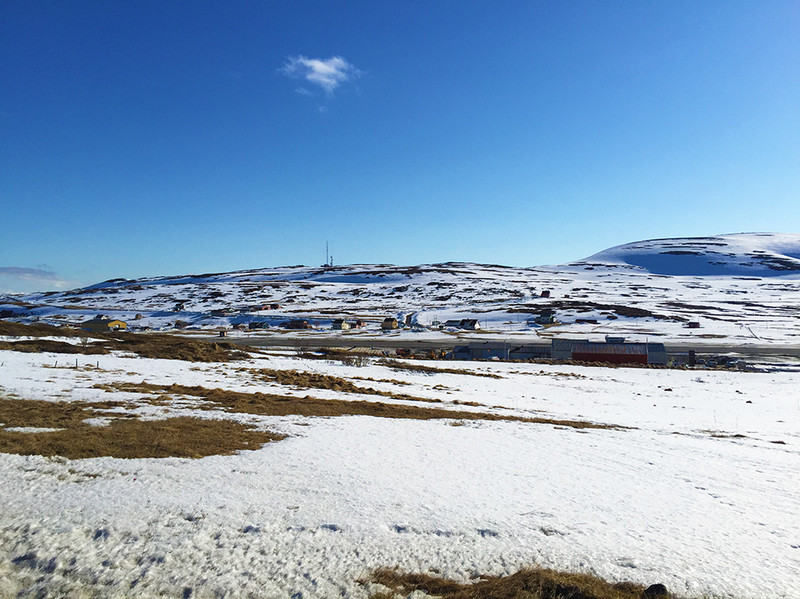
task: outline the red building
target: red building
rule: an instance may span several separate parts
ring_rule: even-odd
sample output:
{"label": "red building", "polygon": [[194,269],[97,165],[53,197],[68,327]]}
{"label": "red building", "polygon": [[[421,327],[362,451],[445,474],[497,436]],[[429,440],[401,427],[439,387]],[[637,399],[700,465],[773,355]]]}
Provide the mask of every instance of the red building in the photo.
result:
{"label": "red building", "polygon": [[648,348],[646,343],[613,343],[591,342],[583,342],[573,345],[572,352],[572,359],[578,361],[623,364],[648,364]]}

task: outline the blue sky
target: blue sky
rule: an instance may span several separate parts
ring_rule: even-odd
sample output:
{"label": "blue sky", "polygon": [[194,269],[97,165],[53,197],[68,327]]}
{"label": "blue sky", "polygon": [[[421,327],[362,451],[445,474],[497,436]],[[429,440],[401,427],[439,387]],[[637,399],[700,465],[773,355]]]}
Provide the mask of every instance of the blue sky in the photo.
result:
{"label": "blue sky", "polygon": [[526,266],[568,262],[621,243],[649,238],[755,231],[800,232],[800,4],[795,1],[510,1],[358,2],[62,1],[8,0],[0,3],[0,292],[75,287],[110,278],[223,271],[290,264],[321,264],[327,240],[336,263],[425,263],[456,260]]}

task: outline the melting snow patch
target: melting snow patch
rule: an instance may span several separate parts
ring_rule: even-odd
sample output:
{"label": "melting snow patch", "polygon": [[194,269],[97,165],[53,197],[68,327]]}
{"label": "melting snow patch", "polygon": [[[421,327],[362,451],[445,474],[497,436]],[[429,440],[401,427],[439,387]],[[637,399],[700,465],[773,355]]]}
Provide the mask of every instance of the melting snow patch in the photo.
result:
{"label": "melting snow patch", "polygon": [[8,427],[1,429],[8,432],[25,433],[41,433],[56,432],[64,429],[59,428],[37,427]]}

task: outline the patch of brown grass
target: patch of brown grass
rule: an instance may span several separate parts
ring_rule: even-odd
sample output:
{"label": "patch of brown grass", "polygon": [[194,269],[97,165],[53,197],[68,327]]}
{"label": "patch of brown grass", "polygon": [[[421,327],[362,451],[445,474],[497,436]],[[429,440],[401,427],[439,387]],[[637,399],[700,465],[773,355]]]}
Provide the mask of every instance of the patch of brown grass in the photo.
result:
{"label": "patch of brown grass", "polygon": [[539,370],[538,372],[512,371],[511,370],[510,374],[514,374],[534,376],[549,376],[557,378],[578,379],[584,379],[588,378],[587,376],[571,372],[560,372],[556,371],[552,372],[548,372],[543,370]]}
{"label": "patch of brown grass", "polygon": [[498,379],[504,378],[497,374],[464,369],[440,368],[389,359],[382,359],[377,362],[378,365],[385,366],[397,371],[405,371],[420,372],[432,374],[455,374],[477,376]]}
{"label": "patch of brown grass", "polygon": [[[17,399],[0,399],[0,422],[6,427],[31,427],[60,429],[46,432],[11,431],[0,427],[0,452],[25,455],[62,456],[73,460],[92,457],[147,458],[178,457],[197,458],[213,455],[225,455],[248,449],[257,449],[267,442],[283,439],[283,435],[255,430],[241,423],[225,420],[178,417],[152,421],[142,421],[129,414],[122,415],[99,411],[95,408],[109,408],[124,405],[117,402],[103,402],[99,404],[88,404],[81,402],[53,402]],[[88,425],[85,420],[98,416],[118,416],[106,426]]]}
{"label": "patch of brown grass", "polygon": [[728,433],[709,431],[702,431],[708,433],[712,438],[735,439],[743,439],[748,437],[744,434],[736,433]]}
{"label": "patch of brown grass", "polygon": [[232,412],[274,416],[286,416],[293,415],[313,417],[331,417],[353,415],[363,415],[386,418],[417,419],[447,419],[500,421],[544,424],[581,429],[623,429],[627,427],[581,421],[553,419],[536,417],[530,418],[481,412],[472,412],[379,402],[361,401],[331,400],[309,397],[296,397],[262,393],[248,393],[232,391],[217,388],[211,389],[199,386],[169,385],[157,385],[144,382],[140,383],[116,383],[94,386],[107,391],[142,392],[159,395],[168,394],[198,397],[210,403],[201,409],[221,409]]}
{"label": "patch of brown grass", "polygon": [[82,402],[53,402],[34,400],[0,398],[0,423],[6,427],[62,428],[75,425],[88,418],[97,416],[92,410],[88,409],[86,404]]}
{"label": "patch of brown grass", "polygon": [[86,344],[74,344],[62,341],[38,339],[6,342],[7,341],[0,341],[0,349],[31,353],[42,353],[49,352],[53,353],[70,354],[101,355],[109,353],[109,350],[101,344],[94,343]]}
{"label": "patch of brown grass", "polygon": [[[400,386],[407,386],[413,384],[406,381],[402,381],[395,379],[378,379],[367,377],[352,377],[353,379],[358,380],[371,382],[375,382],[386,383],[395,385]],[[444,389],[448,388],[442,385],[437,385],[432,388],[436,389],[439,388]]]}
{"label": "patch of brown grass", "polygon": [[[25,352],[48,352],[74,354],[107,354],[111,350],[128,351],[147,358],[174,359],[195,362],[223,362],[247,358],[248,354],[237,349],[234,344],[227,342],[210,342],[161,333],[102,333],[88,332],[77,329],[65,329],[42,324],[26,325],[12,322],[0,321],[0,335],[42,337],[40,336],[83,337],[84,343],[73,344],[54,340],[24,340],[9,342],[0,342],[0,349],[6,349]],[[95,339],[91,344],[89,338]]]}
{"label": "patch of brown grass", "polygon": [[337,376],[294,370],[253,369],[247,371],[259,380],[266,382],[273,382],[281,385],[307,389],[326,389],[341,392],[374,395],[409,401],[440,403],[438,399],[425,398],[387,391],[382,391],[369,387],[360,387],[348,380]]}
{"label": "patch of brown grass", "polygon": [[152,458],[175,457],[199,458],[211,455],[227,455],[243,450],[260,448],[263,444],[284,438],[272,433],[254,430],[236,422],[225,420],[210,420],[188,417],[177,417],[158,421],[126,420],[115,420],[106,426],[95,426],[84,424],[57,431],[31,433],[0,430],[0,452],[26,455],[61,456],[71,459],[98,457],[135,458]]}
{"label": "patch of brown grass", "polygon": [[460,583],[430,574],[412,574],[385,568],[375,571],[369,579],[360,581],[364,583],[378,583],[392,590],[390,594],[384,592],[372,595],[373,598],[406,596],[418,590],[443,599],[640,599],[645,589],[642,585],[626,582],[613,584],[591,575],[567,573],[553,570],[536,568],[526,569],[505,577],[484,577],[472,583]]}
{"label": "patch of brown grass", "polygon": [[146,333],[142,334],[126,333],[108,334],[110,348],[120,350],[129,351],[146,358],[173,359],[195,362],[223,362],[247,358],[248,354],[236,349],[234,344],[227,342],[211,342],[186,338],[178,336],[158,333]]}
{"label": "patch of brown grass", "polygon": [[43,336],[78,337],[96,337],[93,333],[69,327],[58,327],[41,323],[36,323],[28,325],[20,323],[0,320],[0,335],[9,336],[24,336],[39,337]]}
{"label": "patch of brown grass", "polygon": [[380,352],[367,348],[352,348],[348,349],[334,348],[321,348],[314,351],[310,352],[297,348],[297,358],[331,361],[337,361],[346,366],[363,367],[370,364],[370,357],[375,356],[384,355]]}

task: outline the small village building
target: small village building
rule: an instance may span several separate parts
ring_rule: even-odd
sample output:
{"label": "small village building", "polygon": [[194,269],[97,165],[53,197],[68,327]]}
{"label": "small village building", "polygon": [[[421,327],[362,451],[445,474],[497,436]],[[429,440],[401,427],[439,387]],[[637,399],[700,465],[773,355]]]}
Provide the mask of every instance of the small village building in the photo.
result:
{"label": "small village building", "polygon": [[334,319],[332,323],[332,330],[349,330],[351,327],[350,323],[349,323],[343,319]]}
{"label": "small village building", "polygon": [[364,328],[366,327],[366,323],[364,320],[360,319],[356,319],[356,320],[349,323],[352,329],[353,328]]}
{"label": "small village building", "polygon": [[556,322],[555,313],[552,309],[544,309],[535,317],[534,322],[540,325],[552,324]]}
{"label": "small village building", "polygon": [[550,298],[551,294],[550,290],[543,290],[542,292],[541,290],[540,297],[543,298]]}
{"label": "small village building", "polygon": [[468,344],[472,360],[489,360],[493,359],[502,360],[508,360],[510,347],[509,343],[501,341],[487,341],[483,342],[475,342]]}
{"label": "small village building", "polygon": [[548,345],[528,344],[523,344],[521,345],[515,345],[510,347],[508,357],[509,360],[521,360],[544,359],[550,359],[551,349]]}
{"label": "small village building", "polygon": [[667,365],[668,359],[666,349],[664,343],[647,343],[648,359],[648,364],[659,365]]}
{"label": "small village building", "polygon": [[468,345],[463,345],[459,346],[454,346],[452,353],[452,360],[462,360],[467,361],[472,359],[472,355],[470,349]]}
{"label": "small village building", "polygon": [[572,347],[577,343],[587,342],[589,340],[581,340],[558,338],[553,338],[551,344],[551,358],[557,360],[567,360],[572,359]]}
{"label": "small village building", "polygon": [[465,345],[455,346],[447,357],[453,360],[490,360],[494,359],[503,360],[516,360],[549,359],[551,352],[550,345],[532,344],[514,344],[503,342],[478,341]]}
{"label": "small village building", "polygon": [[701,326],[699,321],[689,321],[686,326],[689,328],[700,328],[700,326]]}
{"label": "small village building", "polygon": [[98,315],[98,316],[90,320],[81,323],[81,329],[83,330],[97,332],[103,332],[123,330],[127,330],[128,326],[126,322],[119,320],[111,319],[106,316]]}
{"label": "small village building", "polygon": [[478,319],[449,319],[444,324],[444,328],[454,328],[466,330],[476,330],[480,329],[480,324]]}
{"label": "small village building", "polygon": [[300,330],[303,329],[312,329],[313,327],[308,320],[298,319],[283,322],[279,326],[286,329]]}
{"label": "small village building", "polygon": [[391,330],[399,328],[399,324],[396,318],[390,317],[386,317],[383,321],[381,325],[381,330]]}
{"label": "small village building", "polygon": [[259,330],[269,328],[269,324],[265,321],[251,321],[248,325],[249,329],[252,330]]}

